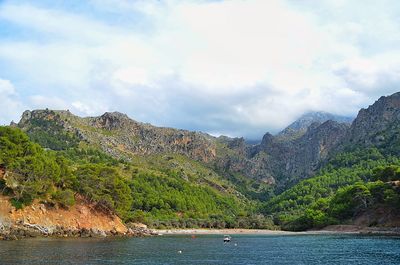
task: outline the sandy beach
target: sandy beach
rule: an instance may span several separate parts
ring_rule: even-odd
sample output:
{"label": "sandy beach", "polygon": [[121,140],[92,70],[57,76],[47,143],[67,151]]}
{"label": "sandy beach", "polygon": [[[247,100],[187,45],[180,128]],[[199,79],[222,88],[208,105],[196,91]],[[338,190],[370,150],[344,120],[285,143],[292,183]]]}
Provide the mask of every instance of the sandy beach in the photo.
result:
{"label": "sandy beach", "polygon": [[246,229],[181,229],[159,230],[153,230],[157,233],[163,235],[229,235],[236,235],[240,234],[247,235],[307,235],[330,234],[364,234],[387,235],[400,235],[400,229],[398,228],[369,227],[365,227],[350,225],[333,225],[327,227],[322,230],[304,231],[300,232],[296,232],[277,230],[268,230]]}
{"label": "sandy beach", "polygon": [[316,234],[335,233],[335,231],[317,231],[295,232],[275,230],[266,230],[244,229],[173,229],[171,230],[153,230],[157,233],[164,235],[183,235],[187,234],[208,235],[227,235],[225,234],[231,235],[235,234],[260,235],[286,235],[309,234]]}

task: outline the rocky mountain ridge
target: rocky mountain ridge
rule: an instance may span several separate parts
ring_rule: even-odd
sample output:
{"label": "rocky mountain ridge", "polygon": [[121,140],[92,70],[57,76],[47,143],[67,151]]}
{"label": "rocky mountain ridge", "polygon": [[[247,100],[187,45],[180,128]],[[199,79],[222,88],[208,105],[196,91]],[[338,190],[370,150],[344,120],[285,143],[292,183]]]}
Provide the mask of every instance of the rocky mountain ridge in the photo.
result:
{"label": "rocky mountain ridge", "polygon": [[206,162],[215,157],[215,144],[212,137],[204,133],[168,128],[155,127],[149,124],[141,123],[130,119],[127,115],[117,112],[107,112],[98,117],[88,117],[82,118],[74,115],[68,111],[38,110],[24,112],[18,126],[27,131],[40,129],[40,126],[36,126],[37,121],[44,123],[53,123],[57,125],[58,129],[68,131],[79,138],[79,141],[83,141],[89,144],[100,147],[105,152],[115,157],[128,157],[131,155],[147,155],[161,153],[175,153],[187,155],[194,159]]}
{"label": "rocky mountain ridge", "polygon": [[[316,116],[318,121],[310,123],[304,132],[304,126],[312,120],[312,115],[292,124],[280,134],[276,136],[266,133],[260,143],[255,145],[247,144],[244,138],[214,137],[204,133],[168,128],[157,127],[132,120],[127,115],[116,112],[108,112],[98,117],[92,117],[80,118],[67,111],[37,110],[24,112],[21,120],[17,126],[32,135],[38,132],[56,135],[67,134],[66,138],[70,137],[72,142],[83,143],[94,146],[117,158],[130,158],[136,155],[145,155],[175,153],[183,155],[207,165],[227,175],[234,173],[258,180],[269,185],[276,185],[282,189],[316,173],[322,164],[342,148],[355,143],[374,144],[382,139],[393,135],[380,135],[380,133],[391,126],[397,126],[400,115],[400,92],[390,96],[381,98],[366,109],[362,109],[352,124],[348,124],[348,119],[344,118],[344,123],[330,120],[324,121],[329,115],[325,113]],[[296,129],[296,137],[281,137]]]}

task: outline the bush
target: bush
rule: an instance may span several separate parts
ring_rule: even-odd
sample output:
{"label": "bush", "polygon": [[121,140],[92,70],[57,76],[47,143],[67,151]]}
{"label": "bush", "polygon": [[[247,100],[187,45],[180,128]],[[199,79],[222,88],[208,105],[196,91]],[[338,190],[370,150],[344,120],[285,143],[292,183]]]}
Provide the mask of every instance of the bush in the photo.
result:
{"label": "bush", "polygon": [[74,193],[72,190],[68,189],[66,190],[58,190],[52,195],[52,199],[57,202],[61,205],[67,208],[73,206],[75,203],[75,198]]}
{"label": "bush", "polygon": [[371,198],[371,194],[369,190],[365,185],[361,183],[357,183],[357,184],[340,189],[338,191],[330,202],[329,211],[330,216],[337,218],[340,220],[344,220],[352,217],[359,212],[366,209]]}
{"label": "bush", "polygon": [[22,209],[24,206],[24,204],[20,201],[14,198],[13,197],[10,201],[11,205],[17,209]]}

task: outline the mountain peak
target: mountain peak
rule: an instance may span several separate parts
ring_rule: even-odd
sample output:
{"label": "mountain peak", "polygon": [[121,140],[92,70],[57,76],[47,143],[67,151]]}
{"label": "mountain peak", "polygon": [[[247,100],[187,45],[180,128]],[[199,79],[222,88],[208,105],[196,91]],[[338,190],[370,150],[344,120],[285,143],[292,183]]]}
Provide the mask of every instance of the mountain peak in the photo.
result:
{"label": "mountain peak", "polygon": [[126,114],[116,111],[112,112],[106,112],[102,115],[100,116],[103,117],[109,117],[121,119],[130,119]]}
{"label": "mountain peak", "polygon": [[366,144],[374,143],[386,136],[380,135],[382,131],[389,130],[385,133],[388,134],[395,133],[400,125],[400,91],[389,96],[383,96],[381,97],[366,109],[361,109],[358,114],[351,127],[351,133],[349,137],[350,142],[354,143],[358,143],[362,142]]}
{"label": "mountain peak", "polygon": [[29,123],[32,119],[47,120],[59,120],[61,115],[62,116],[75,116],[68,110],[53,110],[46,108],[47,109],[26,110],[23,113],[19,122],[19,125],[22,126],[25,124]]}
{"label": "mountain peak", "polygon": [[312,111],[304,114],[299,118],[287,127],[287,128],[291,128],[295,130],[299,130],[306,129],[313,123],[317,122],[319,123],[323,123],[329,120],[332,120],[341,123],[351,123],[353,119],[354,118],[344,116],[336,115],[331,113],[320,111]]}
{"label": "mountain peak", "polygon": [[300,137],[306,133],[307,129],[311,126],[316,127],[321,124],[329,120],[335,121],[339,123],[346,123],[350,124],[354,118],[349,117],[332,114],[327,112],[319,111],[311,111],[313,112],[308,112],[299,117],[299,118],[279,133],[277,136],[279,140],[291,140],[296,139]]}
{"label": "mountain peak", "polygon": [[110,130],[123,127],[125,124],[133,121],[125,114],[118,112],[105,112],[104,114],[99,117],[96,117],[95,120],[103,127],[109,130]]}

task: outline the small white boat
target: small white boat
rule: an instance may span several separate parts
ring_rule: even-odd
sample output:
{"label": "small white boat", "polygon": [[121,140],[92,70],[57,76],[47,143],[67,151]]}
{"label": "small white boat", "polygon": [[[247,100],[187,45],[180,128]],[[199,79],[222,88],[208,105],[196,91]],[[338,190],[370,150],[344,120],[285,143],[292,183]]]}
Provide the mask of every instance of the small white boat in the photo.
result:
{"label": "small white boat", "polygon": [[231,240],[231,236],[227,235],[224,235],[223,242],[224,240],[224,243],[230,242]]}

